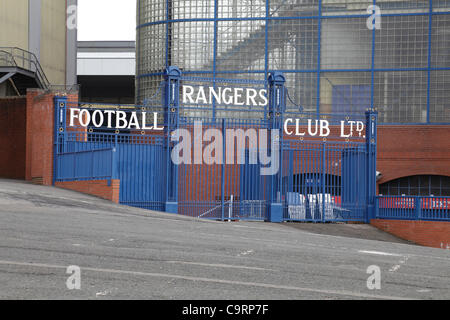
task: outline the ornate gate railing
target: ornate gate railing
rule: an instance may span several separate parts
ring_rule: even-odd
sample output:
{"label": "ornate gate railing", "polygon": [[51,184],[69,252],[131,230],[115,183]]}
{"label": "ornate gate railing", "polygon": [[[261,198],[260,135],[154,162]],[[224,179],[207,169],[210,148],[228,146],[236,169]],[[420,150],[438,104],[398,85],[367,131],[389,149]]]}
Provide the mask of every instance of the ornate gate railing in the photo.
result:
{"label": "ornate gate railing", "polygon": [[57,97],[55,103],[55,181],[110,179],[120,179],[120,202],[127,205],[203,218],[223,220],[314,221],[366,221],[374,215],[375,193],[376,128],[377,114],[369,109],[365,114],[346,114],[308,113],[286,108],[287,91],[283,74],[275,71],[266,81],[185,77],[177,67],[169,67],[165,73],[165,78],[153,99],[142,106],[100,105],[72,103],[65,97]]}

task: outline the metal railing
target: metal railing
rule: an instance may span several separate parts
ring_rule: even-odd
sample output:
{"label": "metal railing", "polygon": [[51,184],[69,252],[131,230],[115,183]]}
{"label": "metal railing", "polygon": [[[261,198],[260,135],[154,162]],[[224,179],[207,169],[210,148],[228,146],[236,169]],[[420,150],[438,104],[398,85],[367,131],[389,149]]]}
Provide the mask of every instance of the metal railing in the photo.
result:
{"label": "metal railing", "polygon": [[116,165],[117,165],[115,156],[116,150],[115,148],[107,148],[101,149],[84,151],[60,153],[56,153],[56,170],[55,181],[61,181],[59,182],[70,181],[95,180],[108,180],[115,179],[116,175]]}
{"label": "metal railing", "polygon": [[15,47],[0,47],[0,67],[4,66],[9,67],[13,67],[20,68],[27,71],[33,72],[36,76],[36,78],[44,90],[50,88],[50,83],[45,74],[41,66],[37,57],[32,53],[23,49]]}
{"label": "metal railing", "polygon": [[378,196],[376,202],[376,211],[375,218],[380,219],[411,220],[450,221],[450,197],[417,196]]}

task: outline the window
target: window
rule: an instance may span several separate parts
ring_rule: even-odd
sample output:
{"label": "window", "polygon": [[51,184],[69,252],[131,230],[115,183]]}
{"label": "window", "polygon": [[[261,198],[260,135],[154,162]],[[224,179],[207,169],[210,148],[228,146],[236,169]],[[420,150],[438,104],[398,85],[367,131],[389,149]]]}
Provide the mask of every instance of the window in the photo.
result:
{"label": "window", "polygon": [[431,196],[429,195],[438,196],[450,196],[450,177],[433,175],[419,175],[415,176],[412,176],[396,179],[380,185],[379,189],[379,193],[383,195],[394,196],[400,195],[411,196]]}
{"label": "window", "polygon": [[338,113],[342,113],[363,112],[370,107],[371,101],[370,86],[364,85],[334,85],[332,91],[332,111]]}

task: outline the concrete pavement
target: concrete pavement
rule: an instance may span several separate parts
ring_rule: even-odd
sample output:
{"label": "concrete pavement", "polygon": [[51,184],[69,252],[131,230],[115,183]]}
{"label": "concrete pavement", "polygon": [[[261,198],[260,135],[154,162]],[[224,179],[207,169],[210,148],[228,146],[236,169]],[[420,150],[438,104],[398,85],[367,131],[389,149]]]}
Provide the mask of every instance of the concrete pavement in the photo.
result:
{"label": "concrete pavement", "polygon": [[[37,186],[16,181],[0,180],[0,299],[450,299],[450,251],[406,244],[310,233],[281,224],[240,222],[234,223],[206,221],[121,206],[83,194],[50,187]],[[65,270],[72,265],[81,267],[81,290],[70,290],[65,286],[69,275]],[[367,268],[373,264],[381,268],[381,290],[367,289]]]}

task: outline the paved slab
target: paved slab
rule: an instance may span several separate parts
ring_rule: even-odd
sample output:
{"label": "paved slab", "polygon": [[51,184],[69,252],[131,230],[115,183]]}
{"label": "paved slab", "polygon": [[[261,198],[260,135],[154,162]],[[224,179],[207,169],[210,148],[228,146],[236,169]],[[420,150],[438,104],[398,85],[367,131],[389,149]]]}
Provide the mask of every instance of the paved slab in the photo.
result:
{"label": "paved slab", "polygon": [[[0,182],[0,299],[373,299],[450,299],[450,251],[404,244],[310,233],[281,224],[212,222],[120,206],[92,197],[69,191],[4,180]],[[67,290],[67,266],[75,265],[81,267],[81,290]],[[367,289],[367,267],[377,265],[381,270],[381,290]]]}

